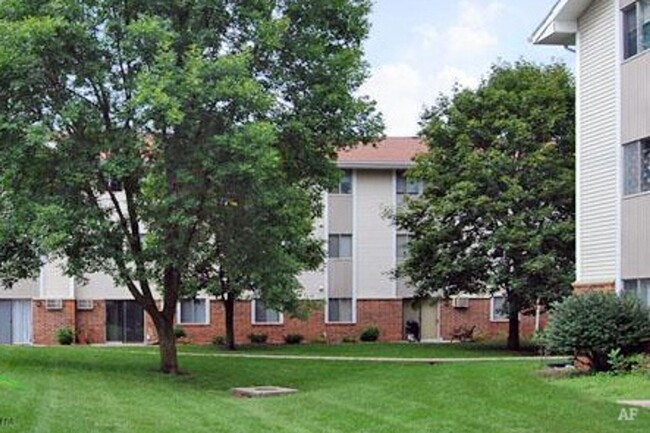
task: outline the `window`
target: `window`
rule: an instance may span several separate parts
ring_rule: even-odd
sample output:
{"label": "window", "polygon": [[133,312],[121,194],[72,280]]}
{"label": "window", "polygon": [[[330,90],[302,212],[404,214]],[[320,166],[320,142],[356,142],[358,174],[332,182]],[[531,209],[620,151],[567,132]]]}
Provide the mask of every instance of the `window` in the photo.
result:
{"label": "window", "polygon": [[253,301],[254,305],[254,309],[253,324],[278,324],[282,323],[282,314],[277,310],[267,307],[265,301],[257,299]]}
{"label": "window", "polygon": [[624,194],[627,195],[650,191],[650,140],[646,139],[641,141],[628,144],[624,146]]}
{"label": "window", "polygon": [[208,324],[208,314],[207,314],[209,302],[207,299],[185,299],[180,301],[180,306],[179,323],[184,324]]}
{"label": "window", "polygon": [[623,11],[624,50],[624,58],[626,59],[650,48],[650,0],[639,0],[631,6]]}
{"label": "window", "polygon": [[329,298],[328,301],[328,322],[354,322],[353,311],[353,300],[350,298]]}
{"label": "window", "polygon": [[352,194],[352,174],[351,170],[343,170],[342,176],[340,181],[338,185],[329,192],[335,194]]}
{"label": "window", "polygon": [[328,257],[333,258],[352,258],[352,235],[348,234],[333,234],[329,235],[328,244]]}
{"label": "window", "polygon": [[408,245],[410,240],[410,236],[406,234],[397,234],[397,240],[396,245],[397,243],[396,253],[397,261],[400,262],[404,260],[408,252]]}
{"label": "window", "polygon": [[508,319],[506,298],[500,295],[496,295],[491,298],[491,303],[490,320],[494,322],[499,321],[507,321]]}
{"label": "window", "polygon": [[633,280],[624,280],[624,285],[623,290],[624,294],[629,296],[633,296],[640,300],[642,304],[646,306],[650,306],[650,279],[637,279]]}
{"label": "window", "polygon": [[407,178],[404,171],[397,171],[396,190],[397,194],[402,194],[417,195],[421,194],[423,189],[423,185],[422,181],[410,179]]}

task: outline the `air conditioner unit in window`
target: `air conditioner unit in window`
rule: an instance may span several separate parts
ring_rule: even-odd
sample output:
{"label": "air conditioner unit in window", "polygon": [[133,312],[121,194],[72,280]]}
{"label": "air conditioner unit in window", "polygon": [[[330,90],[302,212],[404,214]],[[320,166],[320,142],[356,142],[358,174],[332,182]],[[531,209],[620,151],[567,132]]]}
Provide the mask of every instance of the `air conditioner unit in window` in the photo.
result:
{"label": "air conditioner unit in window", "polygon": [[457,297],[452,300],[452,306],[455,308],[462,309],[469,308],[469,298],[467,297]]}
{"label": "air conditioner unit in window", "polygon": [[77,300],[76,307],[77,305],[77,310],[93,310],[94,306],[94,304],[93,300],[85,299],[79,299],[81,300]]}
{"label": "air conditioner unit in window", "polygon": [[62,310],[63,308],[63,301],[60,299],[46,299],[45,304],[46,310]]}

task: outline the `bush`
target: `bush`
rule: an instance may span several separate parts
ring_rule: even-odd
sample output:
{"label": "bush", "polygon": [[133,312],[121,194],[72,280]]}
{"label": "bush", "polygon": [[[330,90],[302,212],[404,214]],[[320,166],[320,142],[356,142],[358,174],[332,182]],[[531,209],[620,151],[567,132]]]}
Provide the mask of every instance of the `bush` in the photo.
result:
{"label": "bush", "polygon": [[60,345],[70,345],[74,342],[75,334],[74,330],[69,327],[59,328],[56,332],[56,336],[57,340]]}
{"label": "bush", "polygon": [[366,342],[372,342],[377,341],[380,335],[380,330],[377,326],[372,326],[365,329],[360,336],[360,340]]}
{"label": "bush", "polygon": [[546,330],[544,339],[548,349],[554,352],[567,353],[586,358],[592,368],[598,371],[607,371],[612,367],[608,362],[608,355],[615,349],[620,348],[621,355],[625,356],[641,351],[643,343],[650,341],[650,318],[648,309],[644,307],[635,299],[629,296],[620,297],[612,293],[594,293],[570,296],[560,303],[556,303],[551,312],[549,324]]}
{"label": "bush", "polygon": [[284,336],[284,340],[286,344],[300,344],[303,340],[304,339],[303,335],[299,334],[289,334]]}
{"label": "bush", "polygon": [[186,337],[187,337],[187,334],[185,330],[180,326],[176,326],[174,329],[174,334],[177,340],[178,339]]}
{"label": "bush", "polygon": [[250,333],[248,337],[251,343],[256,344],[265,344],[268,338],[267,334],[260,334]]}
{"label": "bush", "polygon": [[213,345],[220,346],[225,346],[227,341],[225,336],[220,335],[216,335],[218,336],[213,337],[212,342]]}

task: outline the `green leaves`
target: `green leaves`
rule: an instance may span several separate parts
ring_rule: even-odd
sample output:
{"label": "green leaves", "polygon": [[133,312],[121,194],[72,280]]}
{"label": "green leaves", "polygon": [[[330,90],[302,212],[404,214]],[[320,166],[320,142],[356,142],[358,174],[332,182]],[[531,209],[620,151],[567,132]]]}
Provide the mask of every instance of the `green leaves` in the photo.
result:
{"label": "green leaves", "polygon": [[538,299],[547,304],[569,292],[573,280],[574,180],[574,147],[573,124],[574,91],[572,77],[563,65],[540,66],[522,61],[511,65],[498,63],[477,90],[457,90],[450,98],[442,98],[424,115],[422,133],[429,145],[430,151],[419,158],[410,175],[425,182],[427,186],[421,199],[413,202],[397,214],[398,225],[414,234],[409,255],[400,271],[418,287],[420,294],[506,291],[517,310],[532,307]]}

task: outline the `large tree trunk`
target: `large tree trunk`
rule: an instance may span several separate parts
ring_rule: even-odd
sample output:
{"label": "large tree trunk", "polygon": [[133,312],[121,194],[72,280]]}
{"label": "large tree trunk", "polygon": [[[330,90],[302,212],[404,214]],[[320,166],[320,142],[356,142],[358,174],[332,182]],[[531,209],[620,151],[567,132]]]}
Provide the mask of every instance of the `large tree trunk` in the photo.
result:
{"label": "large tree trunk", "polygon": [[226,338],[227,348],[230,350],[236,350],[235,333],[234,311],[235,307],[235,297],[231,294],[225,294],[224,297],[225,321],[226,329]]}
{"label": "large tree trunk", "polygon": [[176,338],[174,331],[174,325],[173,320],[169,321],[162,317],[158,320],[154,320],[159,339],[160,361],[160,368],[163,373],[170,374],[178,374],[179,372],[177,355]]}
{"label": "large tree trunk", "polygon": [[509,309],[509,322],[507,344],[507,349],[510,350],[516,351],[520,350],[519,318],[519,309],[516,309],[511,306]]}

